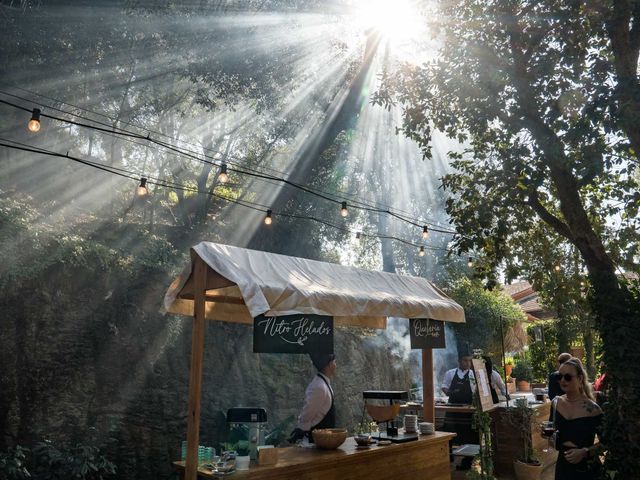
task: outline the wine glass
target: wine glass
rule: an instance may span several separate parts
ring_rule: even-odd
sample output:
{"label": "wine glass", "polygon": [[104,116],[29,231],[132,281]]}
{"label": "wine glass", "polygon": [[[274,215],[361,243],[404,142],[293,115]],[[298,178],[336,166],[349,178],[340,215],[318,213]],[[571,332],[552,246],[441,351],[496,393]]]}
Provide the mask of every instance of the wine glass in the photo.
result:
{"label": "wine glass", "polygon": [[541,452],[546,453],[552,451],[552,447],[550,443],[552,435],[555,431],[555,427],[554,422],[550,421],[546,421],[541,423],[542,436],[547,438],[547,444]]}

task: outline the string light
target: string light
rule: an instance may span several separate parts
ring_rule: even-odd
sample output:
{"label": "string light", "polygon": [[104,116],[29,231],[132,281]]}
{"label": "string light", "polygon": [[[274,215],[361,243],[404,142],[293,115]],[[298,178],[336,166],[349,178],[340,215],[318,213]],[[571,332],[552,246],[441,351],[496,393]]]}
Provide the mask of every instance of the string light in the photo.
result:
{"label": "string light", "polygon": [[474,264],[473,262],[473,258],[471,257],[469,257],[468,262],[467,264],[469,268],[472,268]]}
{"label": "string light", "polygon": [[427,225],[424,225],[423,227],[422,238],[425,239],[428,237],[429,233]]}
{"label": "string light", "polygon": [[[138,189],[148,194],[147,184],[151,183],[156,186],[196,193],[209,195],[240,206],[263,212],[266,206],[250,202],[236,200],[205,190],[201,191],[193,187],[151,177],[151,181],[145,177],[139,177],[137,173],[130,170],[108,166],[73,156],[68,153],[60,153],[40,148],[35,149],[25,144],[0,138],[0,147],[29,152],[35,154],[55,157],[74,162],[112,174],[141,182]],[[287,218],[306,220],[316,222],[340,231],[354,233],[343,226],[336,225],[316,217],[276,212],[277,214]],[[420,247],[414,243],[398,237],[379,233],[361,233],[361,237],[367,236],[396,241],[412,247]],[[449,249],[443,247],[427,246],[425,250],[446,251]],[[270,225],[273,212],[269,209],[264,223]],[[144,190],[139,188],[144,186]]]}
{"label": "string light", "polygon": [[341,203],[341,211],[340,213],[342,217],[346,217],[348,214],[347,203],[348,202],[344,201],[342,202]]}
{"label": "string light", "polygon": [[271,225],[272,223],[272,211],[270,208],[268,211],[267,209],[266,215],[264,219],[264,223],[267,225]]}
{"label": "string light", "polygon": [[40,121],[41,110],[38,108],[34,108],[32,112],[32,115],[30,120],[28,123],[28,130],[35,133],[39,131],[41,126]]}
{"label": "string light", "polygon": [[[47,106],[56,111],[105,126],[102,127],[51,115],[44,115],[44,117],[76,126],[103,132],[108,135],[115,135],[137,139],[150,142],[175,153],[202,162],[215,165],[215,163],[208,160],[206,153],[203,158],[194,151],[177,148],[171,144],[152,138],[151,133],[167,136],[163,134],[146,129],[147,134],[139,134],[123,128],[115,128],[111,125],[54,107]],[[279,181],[310,194],[329,200],[329,197],[304,186],[277,176],[248,170],[237,170],[241,174],[263,179]],[[359,209],[387,214],[402,221],[420,227],[416,221],[404,215],[392,211],[388,208],[382,209],[357,201],[355,207]],[[0,103],[28,112],[28,108],[0,99]],[[10,96],[25,101],[31,100],[0,90],[0,94]],[[433,231],[449,234],[456,234],[452,231],[433,227]],[[40,109],[33,109],[33,113],[38,112],[34,128],[39,129],[39,119]],[[55,101],[68,105],[72,104],[60,100]],[[346,216],[347,215],[341,210],[341,215]]]}
{"label": "string light", "polygon": [[421,255],[421,257],[425,255],[425,250],[424,246],[420,246],[419,255],[420,257]]}
{"label": "string light", "polygon": [[138,197],[143,197],[147,195],[148,195],[148,190],[146,185],[147,181],[147,178],[143,177],[140,179],[140,183],[137,189],[137,193]]}
{"label": "string light", "polygon": [[554,269],[556,272],[560,272],[561,269],[560,265],[555,265]]}
{"label": "string light", "polygon": [[227,171],[227,167],[226,163],[222,163],[220,168],[220,172],[218,176],[218,179],[220,183],[227,183],[228,179],[229,179]]}

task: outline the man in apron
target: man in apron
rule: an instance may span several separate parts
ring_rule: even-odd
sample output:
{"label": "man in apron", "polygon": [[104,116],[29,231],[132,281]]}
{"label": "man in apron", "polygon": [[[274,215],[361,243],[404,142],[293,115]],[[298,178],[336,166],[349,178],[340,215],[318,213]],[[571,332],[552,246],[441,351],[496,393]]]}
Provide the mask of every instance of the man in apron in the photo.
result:
{"label": "man in apron", "polygon": [[[472,355],[463,351],[459,354],[458,367],[447,371],[441,385],[441,389],[449,398],[448,403],[454,405],[473,405],[473,393],[475,390],[475,380],[471,365]],[[472,413],[452,412],[446,412],[443,430],[458,434],[453,441],[457,444],[478,444],[478,433],[472,429]]]}
{"label": "man in apron", "polygon": [[297,427],[292,433],[288,441],[294,443],[306,436],[313,442],[312,432],[316,429],[329,428],[335,428],[336,420],[336,415],[334,401],[334,395],[330,379],[334,377],[337,368],[334,354],[310,354],[311,359],[318,372],[308,386],[305,392],[305,398],[302,410],[298,418]]}

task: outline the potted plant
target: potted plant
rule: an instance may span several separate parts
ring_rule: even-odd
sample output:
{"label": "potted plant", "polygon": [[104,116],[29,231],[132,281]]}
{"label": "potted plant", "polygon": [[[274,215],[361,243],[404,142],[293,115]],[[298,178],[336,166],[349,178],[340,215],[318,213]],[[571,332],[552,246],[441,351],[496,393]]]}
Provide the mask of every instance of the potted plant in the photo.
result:
{"label": "potted plant", "polygon": [[534,416],[534,410],[528,406],[526,399],[518,399],[515,403],[515,405],[508,408],[505,416],[508,422],[515,431],[519,432],[522,449],[518,458],[514,460],[514,471],[518,480],[539,480],[543,469],[543,465],[537,456],[533,448],[532,435],[532,420]]}
{"label": "potted plant", "polygon": [[514,367],[512,374],[516,378],[517,387],[519,391],[530,391],[530,383],[533,378],[533,369],[530,363],[526,360],[522,359],[517,362]]}
{"label": "potted plant", "polygon": [[514,365],[513,358],[508,356],[505,360],[505,375],[508,377],[512,375],[513,365]]}
{"label": "potted plant", "polygon": [[506,380],[507,393],[512,394],[516,392],[516,385],[515,378],[508,376]]}

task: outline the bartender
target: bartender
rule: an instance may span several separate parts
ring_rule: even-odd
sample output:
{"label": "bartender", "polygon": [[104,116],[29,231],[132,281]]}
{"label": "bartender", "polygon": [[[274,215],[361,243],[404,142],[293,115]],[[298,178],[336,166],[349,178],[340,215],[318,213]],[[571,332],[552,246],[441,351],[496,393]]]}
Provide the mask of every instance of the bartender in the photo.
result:
{"label": "bartender", "polygon": [[294,443],[306,436],[313,442],[312,433],[313,429],[328,428],[335,428],[336,418],[333,389],[331,385],[331,380],[335,374],[337,366],[334,354],[310,354],[312,362],[317,371],[317,373],[309,384],[305,392],[304,404],[298,419],[296,428],[292,433],[288,441]]}
{"label": "bartender", "polygon": [[[472,355],[465,351],[461,351],[458,358],[458,367],[447,371],[441,386],[443,393],[449,397],[448,404],[463,405],[473,405],[473,393],[475,389],[475,381],[474,374],[471,368]],[[457,434],[455,440],[457,444],[478,444],[478,434],[472,430],[472,413],[460,412],[446,412],[443,430]]]}

